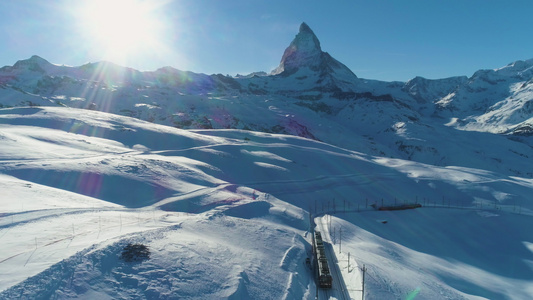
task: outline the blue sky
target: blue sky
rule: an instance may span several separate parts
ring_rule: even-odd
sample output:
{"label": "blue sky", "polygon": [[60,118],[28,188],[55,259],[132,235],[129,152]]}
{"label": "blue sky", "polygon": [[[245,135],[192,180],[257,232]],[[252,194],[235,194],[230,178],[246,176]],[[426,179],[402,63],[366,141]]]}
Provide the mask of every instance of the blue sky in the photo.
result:
{"label": "blue sky", "polygon": [[[95,9],[96,13],[106,14],[113,22],[103,20],[87,15],[87,5],[94,0],[61,0],[49,1],[27,0],[6,0],[0,2],[0,39],[2,43],[0,54],[0,66],[9,65],[36,54],[54,63],[76,66],[89,62],[107,60],[141,70],[155,70],[164,66],[201,73],[244,74],[256,71],[270,71],[277,66],[285,49],[297,33],[301,22],[306,22],[313,30],[321,42],[322,49],[346,65],[359,77],[389,81],[406,81],[416,76],[439,78],[460,75],[471,76],[476,70],[498,68],[517,60],[533,58],[533,41],[531,37],[533,0],[501,0],[407,0],[279,1],[163,0],[119,0],[135,2],[114,9],[108,4],[118,0],[109,0]],[[130,8],[140,3],[150,8],[147,17],[132,25],[142,40],[111,44],[115,37],[102,38],[117,24],[129,24],[123,18]],[[104,24],[95,30],[95,22]],[[150,20],[158,24],[143,25]],[[150,31],[141,33],[147,27]]]}

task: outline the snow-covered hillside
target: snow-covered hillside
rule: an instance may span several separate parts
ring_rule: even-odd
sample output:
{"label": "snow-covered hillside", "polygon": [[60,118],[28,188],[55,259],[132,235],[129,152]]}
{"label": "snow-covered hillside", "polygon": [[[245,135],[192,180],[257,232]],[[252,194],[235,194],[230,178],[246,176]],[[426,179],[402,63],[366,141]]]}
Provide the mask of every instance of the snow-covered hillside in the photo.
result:
{"label": "snow-covered hillside", "polygon": [[[533,290],[533,234],[525,229],[533,223],[533,180],[479,169],[435,166],[404,160],[373,156],[300,137],[239,130],[183,130],[101,112],[59,107],[0,109],[0,184],[2,188],[0,217],[0,299],[40,298],[251,299],[314,299],[316,288],[304,259],[310,255],[309,212],[316,218],[315,222],[331,224],[320,227],[336,252],[351,298],[360,298],[360,266],[368,267],[365,299],[397,299],[416,294],[419,299],[527,299]],[[128,243],[145,244],[150,251],[150,259],[129,263],[119,257]],[[423,208],[408,212],[377,212],[370,204],[422,203]],[[342,250],[334,233],[342,227]],[[347,264],[347,252],[351,253],[350,270]]]}

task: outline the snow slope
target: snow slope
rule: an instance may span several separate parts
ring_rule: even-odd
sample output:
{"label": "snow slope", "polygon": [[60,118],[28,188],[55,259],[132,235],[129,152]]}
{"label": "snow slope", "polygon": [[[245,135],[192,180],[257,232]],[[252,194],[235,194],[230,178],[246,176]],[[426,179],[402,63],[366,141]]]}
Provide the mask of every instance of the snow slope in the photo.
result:
{"label": "snow slope", "polygon": [[[357,268],[366,267],[366,299],[530,299],[533,294],[532,277],[532,244],[533,234],[525,228],[531,224],[531,216],[499,211],[484,211],[458,208],[444,209],[427,208],[408,211],[386,212],[371,211],[351,214],[341,213],[334,216],[330,222],[323,222],[337,234],[334,248],[346,278],[356,277],[348,282],[360,282],[360,276]],[[342,240],[339,245],[339,232],[342,227]],[[348,251],[350,255],[351,266],[348,270]]]}
{"label": "snow slope", "polygon": [[[0,202],[0,298],[66,298],[217,299],[313,299],[316,291],[311,272],[303,263],[310,253],[309,212],[315,217],[335,213],[331,224],[342,229],[342,253],[337,254],[351,297],[358,300],[360,284],[354,279],[361,276],[355,264],[368,266],[367,299],[398,299],[414,293],[421,299],[526,299],[533,288],[533,237],[524,229],[531,226],[533,181],[527,178],[460,166],[436,166],[404,160],[373,156],[301,137],[239,130],[183,130],[101,112],[58,107],[0,109]],[[128,264],[119,257],[127,243],[143,243],[151,250],[150,260]],[[416,201],[425,207],[409,212],[376,212],[369,205],[390,205]],[[343,263],[345,251],[351,251],[352,271],[348,271]],[[324,236],[333,242],[332,230]]]}

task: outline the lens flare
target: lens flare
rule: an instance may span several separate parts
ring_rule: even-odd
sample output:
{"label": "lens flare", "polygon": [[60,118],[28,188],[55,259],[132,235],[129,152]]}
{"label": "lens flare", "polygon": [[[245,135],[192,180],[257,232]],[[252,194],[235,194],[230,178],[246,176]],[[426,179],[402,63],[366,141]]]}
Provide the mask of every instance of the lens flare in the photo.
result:
{"label": "lens flare", "polygon": [[416,298],[416,297],[419,293],[421,289],[418,286],[416,289],[411,292],[407,295],[406,300],[412,300]]}

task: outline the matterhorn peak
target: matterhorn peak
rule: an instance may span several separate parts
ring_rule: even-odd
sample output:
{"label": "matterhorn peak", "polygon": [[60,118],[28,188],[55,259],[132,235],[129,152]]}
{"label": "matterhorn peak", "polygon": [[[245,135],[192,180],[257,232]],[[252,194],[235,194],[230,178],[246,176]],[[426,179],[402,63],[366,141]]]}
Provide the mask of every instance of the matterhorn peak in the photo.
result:
{"label": "matterhorn peak", "polygon": [[320,42],[314,33],[308,25],[304,22],[300,25],[299,32],[291,44],[293,46],[297,49],[301,51],[316,52],[321,52]]}
{"label": "matterhorn peak", "polygon": [[303,66],[307,66],[309,67],[318,65],[322,52],[319,40],[309,26],[304,21],[300,26],[299,31],[291,43],[286,49],[282,57],[280,64],[272,73],[273,75],[281,73],[285,71],[293,71]]}
{"label": "matterhorn peak", "polygon": [[322,51],[320,42],[309,26],[304,21],[300,26],[298,33],[290,44],[286,49],[279,65],[271,74],[274,75],[280,74],[289,75],[295,73],[301,68],[307,68],[324,76],[326,74],[337,74],[336,77],[342,77],[348,81],[358,77],[344,65],[333,58],[327,53]]}

